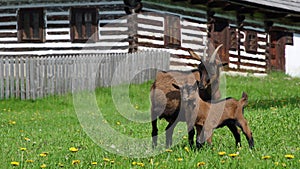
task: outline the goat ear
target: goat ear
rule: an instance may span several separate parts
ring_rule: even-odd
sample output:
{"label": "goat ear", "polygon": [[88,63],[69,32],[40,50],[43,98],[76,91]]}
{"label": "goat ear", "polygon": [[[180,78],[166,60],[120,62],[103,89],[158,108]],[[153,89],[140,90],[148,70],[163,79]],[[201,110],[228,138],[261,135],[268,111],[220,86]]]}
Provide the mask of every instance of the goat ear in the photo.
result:
{"label": "goat ear", "polygon": [[248,96],[246,92],[243,92],[242,94],[242,98],[245,98],[243,99],[248,100]]}
{"label": "goat ear", "polygon": [[177,89],[181,89],[180,88],[177,84],[172,83],[172,86]]}
{"label": "goat ear", "polygon": [[203,59],[198,55],[191,49],[188,50],[188,51],[193,58],[199,61],[200,61]]}

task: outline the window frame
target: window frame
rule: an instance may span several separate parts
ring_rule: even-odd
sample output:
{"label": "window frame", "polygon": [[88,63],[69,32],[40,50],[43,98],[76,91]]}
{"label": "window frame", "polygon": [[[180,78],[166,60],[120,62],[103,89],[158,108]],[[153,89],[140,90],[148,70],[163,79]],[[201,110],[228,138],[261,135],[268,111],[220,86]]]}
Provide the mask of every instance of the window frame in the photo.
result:
{"label": "window frame", "polygon": [[[18,16],[17,20],[18,28],[18,41],[21,42],[45,42],[45,16],[44,9],[42,8],[22,8],[18,10]],[[37,20],[35,15],[39,16]]]}
{"label": "window frame", "polygon": [[[96,42],[99,40],[98,36],[98,8],[94,7],[72,7],[70,10],[70,34],[71,42],[75,43]],[[87,24],[90,24],[90,29],[87,29]],[[79,17],[81,19],[75,19]],[[86,32],[90,30],[90,33]],[[91,35],[86,35],[89,34]]]}
{"label": "window frame", "polygon": [[181,40],[181,21],[179,16],[173,15],[166,15],[164,18],[164,24],[165,22],[164,29],[164,43],[165,47],[176,48],[180,47],[182,43]]}
{"label": "window frame", "polygon": [[255,31],[249,30],[245,30],[245,43],[244,41],[245,50],[247,53],[251,53],[256,54],[258,49],[258,33]]}

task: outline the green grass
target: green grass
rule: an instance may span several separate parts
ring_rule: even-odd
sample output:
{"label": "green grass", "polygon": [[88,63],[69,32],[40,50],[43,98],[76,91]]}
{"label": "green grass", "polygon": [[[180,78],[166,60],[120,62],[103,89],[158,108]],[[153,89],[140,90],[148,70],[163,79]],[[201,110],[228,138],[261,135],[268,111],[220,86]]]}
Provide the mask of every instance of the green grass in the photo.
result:
{"label": "green grass", "polygon": [[[39,168],[43,163],[48,168],[60,168],[58,164],[63,164],[63,168],[196,168],[199,162],[206,163],[198,168],[300,168],[300,94],[300,79],[289,77],[280,73],[272,73],[268,76],[263,78],[249,77],[236,77],[226,76],[226,95],[240,98],[243,91],[247,92],[249,97],[249,103],[245,110],[245,116],[249,122],[250,127],[253,133],[256,148],[249,150],[246,139],[242,136],[242,148],[235,148],[233,137],[227,128],[215,129],[213,140],[213,147],[205,147],[199,151],[190,150],[187,143],[186,134],[186,127],[184,123],[179,123],[174,132],[174,139],[178,144],[171,148],[173,152],[165,152],[145,158],[121,156],[106,150],[106,148],[117,149],[119,144],[124,144],[125,148],[144,151],[146,149],[139,144],[133,145],[112,135],[104,135],[106,130],[97,124],[102,124],[110,127],[118,133],[137,139],[149,138],[151,134],[151,126],[149,120],[149,110],[150,106],[149,97],[151,82],[140,85],[130,85],[129,90],[129,107],[124,106],[117,101],[126,98],[126,92],[111,99],[111,88],[101,88],[96,90],[96,102],[103,118],[96,109],[91,109],[92,103],[73,106],[73,95],[68,95],[59,97],[55,96],[33,101],[22,101],[13,99],[0,101],[0,168]],[[167,123],[163,120],[159,120],[160,135],[163,131]],[[77,147],[79,152],[70,152],[69,147]],[[238,156],[234,158],[228,156],[229,154],[238,152]],[[284,158],[286,154],[294,155],[293,159]],[[271,155],[271,159],[263,160],[262,156]],[[19,166],[11,166],[12,161],[19,162]],[[225,151],[226,155],[222,156],[217,155],[220,151]],[[80,164],[72,164],[72,160],[80,160]],[[45,158],[39,155],[44,152],[48,152]],[[81,117],[80,110],[87,111]],[[145,147],[151,145],[150,141],[145,143]],[[163,144],[164,138],[158,139]],[[26,148],[25,152],[20,150],[20,148]],[[95,131],[92,135],[88,135],[91,131]],[[125,84],[121,89],[128,88]],[[89,99],[83,99],[84,104]],[[33,159],[32,163],[25,161]],[[98,162],[93,166],[91,162]],[[113,88],[116,92],[119,88]],[[139,153],[148,154],[143,152]]]}

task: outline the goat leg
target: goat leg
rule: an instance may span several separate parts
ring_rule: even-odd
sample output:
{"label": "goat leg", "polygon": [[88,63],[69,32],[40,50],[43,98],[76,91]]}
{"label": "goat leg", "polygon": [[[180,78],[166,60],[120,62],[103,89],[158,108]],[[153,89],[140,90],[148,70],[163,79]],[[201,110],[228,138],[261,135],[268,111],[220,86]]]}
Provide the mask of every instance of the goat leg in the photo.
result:
{"label": "goat leg", "polygon": [[172,137],[174,129],[177,123],[176,121],[174,122],[169,122],[169,123],[166,128],[165,130],[166,132],[166,148],[168,148],[172,146]]}
{"label": "goat leg", "polygon": [[231,123],[226,125],[228,126],[227,127],[229,128],[233,135],[235,139],[236,145],[237,147],[241,146],[241,139],[240,134],[236,125]]}
{"label": "goat leg", "polygon": [[158,129],[157,126],[157,119],[154,119],[152,122],[152,148],[155,148],[157,145]]}
{"label": "goat leg", "polygon": [[188,138],[190,147],[193,148],[194,143],[194,139],[195,131],[193,126],[188,132]]}
{"label": "goat leg", "polygon": [[238,120],[238,124],[239,126],[242,130],[247,139],[248,143],[250,148],[253,148],[254,146],[254,140],[252,136],[252,133],[248,125],[248,123],[246,119],[242,118]]}
{"label": "goat leg", "polygon": [[201,136],[204,137],[204,132],[202,132],[202,129],[203,127],[199,125],[196,125],[197,134],[196,139],[196,147],[199,149],[203,147],[204,143],[205,142],[201,142]]}

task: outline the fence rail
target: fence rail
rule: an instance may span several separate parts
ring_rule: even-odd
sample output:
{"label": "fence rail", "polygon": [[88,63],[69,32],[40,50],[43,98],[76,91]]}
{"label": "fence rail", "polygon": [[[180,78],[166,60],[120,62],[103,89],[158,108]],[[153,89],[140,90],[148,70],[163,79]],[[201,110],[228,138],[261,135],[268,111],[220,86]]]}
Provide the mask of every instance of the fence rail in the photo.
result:
{"label": "fence rail", "polygon": [[147,51],[133,54],[93,54],[56,56],[34,57],[10,57],[0,56],[0,99],[16,98],[25,99],[32,99],[41,98],[50,95],[59,95],[71,92],[75,92],[85,90],[93,90],[97,87],[107,87],[112,85],[116,85],[124,83],[142,83],[149,80],[154,79],[157,69],[164,70],[168,70],[170,62],[170,54],[166,52]]}

